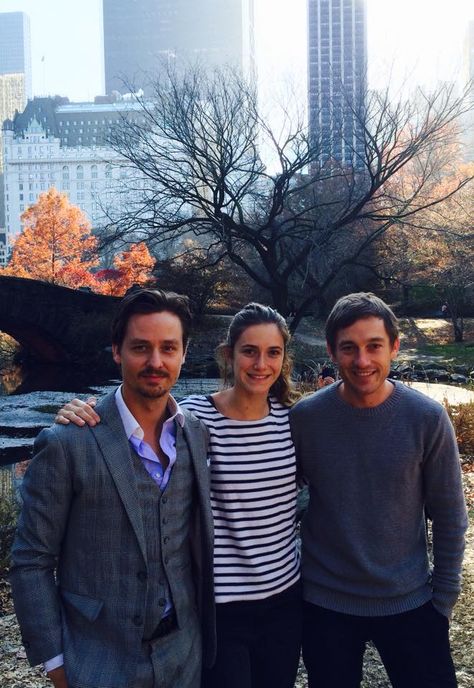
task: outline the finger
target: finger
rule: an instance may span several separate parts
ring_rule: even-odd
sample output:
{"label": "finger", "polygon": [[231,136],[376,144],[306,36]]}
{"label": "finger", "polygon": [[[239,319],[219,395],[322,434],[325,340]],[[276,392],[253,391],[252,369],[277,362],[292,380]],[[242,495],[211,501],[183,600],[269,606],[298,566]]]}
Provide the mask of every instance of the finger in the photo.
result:
{"label": "finger", "polygon": [[[89,425],[94,425],[100,422],[100,417],[93,409],[88,402],[84,402],[78,399],[75,399],[64,405],[63,410],[67,411],[69,415],[68,416],[74,423],[75,417],[85,420]],[[95,397],[94,402],[95,404]]]}
{"label": "finger", "polygon": [[56,416],[55,421],[57,423],[66,425],[72,423],[81,426],[85,425],[85,421],[73,411],[69,410],[68,408],[64,407],[59,410]]}

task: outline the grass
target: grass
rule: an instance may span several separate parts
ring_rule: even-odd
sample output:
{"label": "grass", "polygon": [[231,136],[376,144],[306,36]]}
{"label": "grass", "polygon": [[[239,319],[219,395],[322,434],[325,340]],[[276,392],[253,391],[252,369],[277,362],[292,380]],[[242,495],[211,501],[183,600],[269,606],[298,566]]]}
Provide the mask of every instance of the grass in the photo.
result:
{"label": "grass", "polygon": [[422,355],[424,355],[440,357],[440,359],[448,364],[454,365],[465,366],[474,371],[474,345],[466,346],[466,343],[449,343],[447,344],[427,344],[423,346],[417,347],[417,352]]}

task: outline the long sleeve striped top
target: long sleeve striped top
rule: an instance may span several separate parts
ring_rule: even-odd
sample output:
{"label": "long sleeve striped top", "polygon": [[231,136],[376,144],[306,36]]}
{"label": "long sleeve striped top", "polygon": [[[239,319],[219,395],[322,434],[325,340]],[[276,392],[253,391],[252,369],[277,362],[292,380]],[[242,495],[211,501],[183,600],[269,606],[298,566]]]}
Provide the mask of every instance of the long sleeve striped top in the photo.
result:
{"label": "long sleeve striped top", "polygon": [[179,404],[191,411],[206,424],[210,433],[211,498],[215,532],[214,566],[216,598],[218,603],[263,599],[283,591],[299,579],[299,555],[296,543],[296,471],[295,452],[289,428],[289,410],[273,398],[269,398],[270,412],[265,418],[257,420],[233,420],[224,416],[216,409],[211,396],[191,395]]}

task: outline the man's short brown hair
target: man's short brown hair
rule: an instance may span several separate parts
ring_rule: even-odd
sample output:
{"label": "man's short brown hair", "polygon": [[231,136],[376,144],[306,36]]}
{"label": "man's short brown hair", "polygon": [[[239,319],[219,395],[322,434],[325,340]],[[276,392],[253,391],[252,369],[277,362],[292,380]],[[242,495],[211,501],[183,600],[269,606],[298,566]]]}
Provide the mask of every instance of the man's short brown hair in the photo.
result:
{"label": "man's short brown hair", "polygon": [[336,346],[337,334],[340,330],[350,326],[360,319],[371,317],[376,317],[382,319],[392,347],[399,336],[398,320],[389,306],[380,298],[370,292],[358,292],[341,297],[336,303],[332,309],[327,319],[325,328],[326,340],[330,351],[334,353]]}

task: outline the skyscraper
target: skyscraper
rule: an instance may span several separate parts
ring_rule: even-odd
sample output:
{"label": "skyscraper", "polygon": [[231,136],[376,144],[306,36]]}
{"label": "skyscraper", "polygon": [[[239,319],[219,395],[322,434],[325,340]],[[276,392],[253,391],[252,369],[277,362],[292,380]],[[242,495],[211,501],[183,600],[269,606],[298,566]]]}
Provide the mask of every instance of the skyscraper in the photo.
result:
{"label": "skyscraper", "polygon": [[2,128],[4,120],[12,118],[16,110],[22,111],[32,92],[31,50],[29,17],[25,13],[19,12],[10,12],[8,13],[0,13],[0,260],[1,262],[5,244],[5,234],[2,229],[5,225],[3,181]]}
{"label": "skyscraper", "polygon": [[357,115],[363,111],[365,100],[367,51],[366,42],[366,11],[365,0],[308,0],[308,95],[310,135],[313,143],[319,142],[321,147],[321,162],[333,160],[343,164],[358,166],[357,156],[363,149],[361,138],[362,131]]}
{"label": "skyscraper", "polygon": [[214,65],[231,63],[246,70],[252,68],[254,57],[253,34],[253,0],[103,0],[104,52],[106,93],[111,93],[114,89],[123,93],[129,89],[123,83],[123,79],[130,82],[137,88],[146,86],[147,79],[156,72],[161,60],[169,61],[182,60],[191,64],[197,60],[205,64]]}
{"label": "skyscraper", "polygon": [[463,133],[464,153],[464,157],[467,162],[474,162],[474,20],[471,20],[468,24],[467,28],[464,53],[464,79],[466,84],[469,84],[469,96],[472,109],[466,113],[463,123],[464,129]]}
{"label": "skyscraper", "polygon": [[30,33],[30,24],[28,15],[22,12],[10,12],[6,13],[0,13],[0,74],[24,74],[25,92],[26,97],[31,97],[32,93],[31,46]]}

